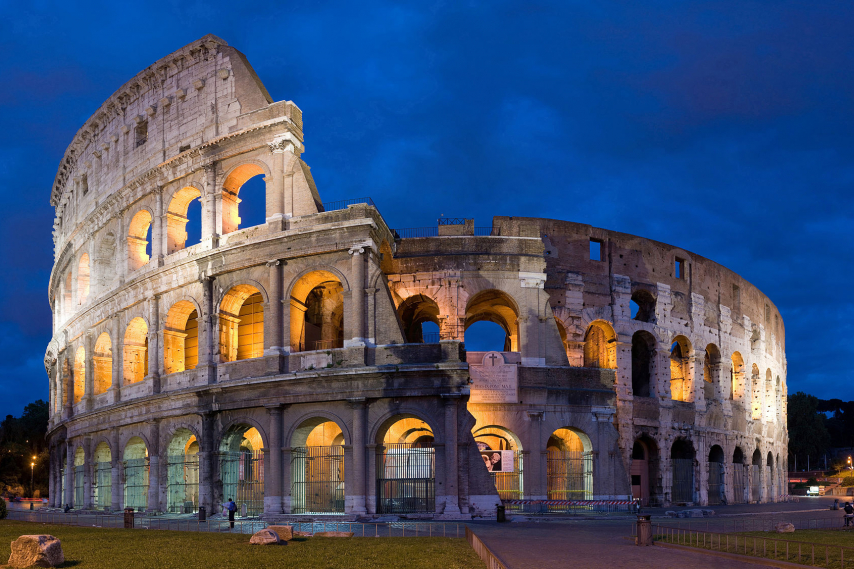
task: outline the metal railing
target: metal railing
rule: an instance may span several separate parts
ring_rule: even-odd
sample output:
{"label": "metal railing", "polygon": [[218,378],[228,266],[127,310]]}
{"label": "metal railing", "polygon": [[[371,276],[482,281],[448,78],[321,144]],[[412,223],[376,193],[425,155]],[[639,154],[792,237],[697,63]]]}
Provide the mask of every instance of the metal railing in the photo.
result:
{"label": "metal railing", "polygon": [[466,527],[465,534],[467,541],[477,555],[486,565],[487,569],[507,569],[507,567],[483,542],[480,538],[475,535],[469,527]]}
{"label": "metal railing", "polygon": [[554,500],[502,499],[502,503],[505,507],[507,512],[520,513],[526,515],[536,515],[555,514],[559,515],[604,514],[619,513],[632,514],[638,511],[637,502],[630,500]]}
{"label": "metal railing", "polygon": [[432,343],[440,343],[440,332],[432,332],[430,333],[422,333],[422,339],[423,343],[427,344]]}
{"label": "metal railing", "polygon": [[652,529],[654,541],[742,555],[810,565],[829,569],[838,567],[844,569],[846,554],[849,560],[849,566],[854,566],[854,548],[833,545],[773,538],[696,530],[653,524]]}
{"label": "metal railing", "polygon": [[359,198],[356,198],[326,202],[322,203],[325,212],[346,209],[349,205],[364,204],[374,207],[376,207],[374,203],[370,197],[363,197]]}
{"label": "metal railing", "polygon": [[[311,534],[326,531],[352,532],[356,537],[446,537],[461,538],[465,536],[465,524],[454,522],[422,522],[410,521],[366,523],[341,521],[291,521],[272,524],[257,519],[235,520],[233,529],[229,520],[216,516],[200,521],[197,517],[181,518],[161,516],[135,515],[134,529],[252,534],[271,525],[290,525],[295,532]],[[60,525],[108,528],[124,528],[124,517],[120,514],[100,514],[93,512],[51,512],[10,510],[8,520],[23,521]]]}
{"label": "metal railing", "polygon": [[[777,524],[783,522],[792,524],[796,530],[835,530],[841,528],[842,520],[839,514],[819,518],[815,517],[798,516],[797,514],[770,514],[766,516],[758,515],[743,516],[728,518],[689,518],[671,519],[666,522],[667,526],[679,529],[687,529],[699,531],[726,533],[773,532]],[[635,531],[634,525],[631,532]]]}
{"label": "metal railing", "polygon": [[440,226],[461,225],[465,225],[467,218],[446,218],[442,217],[438,219],[438,225]]}
{"label": "metal railing", "polygon": [[[391,229],[395,239],[411,238],[439,237],[439,231],[437,226],[431,227],[419,227],[411,228]],[[495,235],[492,226],[487,227],[474,227],[474,236],[491,236]]]}

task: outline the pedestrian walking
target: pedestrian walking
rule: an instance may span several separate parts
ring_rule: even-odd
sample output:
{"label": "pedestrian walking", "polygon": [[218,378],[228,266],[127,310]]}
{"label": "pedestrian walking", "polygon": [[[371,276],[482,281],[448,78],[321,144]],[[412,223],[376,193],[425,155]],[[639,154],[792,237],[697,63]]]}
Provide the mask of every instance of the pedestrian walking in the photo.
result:
{"label": "pedestrian walking", "polygon": [[230,524],[230,528],[234,528],[235,513],[237,508],[236,504],[231,497],[225,505],[225,508],[228,512],[228,517]]}

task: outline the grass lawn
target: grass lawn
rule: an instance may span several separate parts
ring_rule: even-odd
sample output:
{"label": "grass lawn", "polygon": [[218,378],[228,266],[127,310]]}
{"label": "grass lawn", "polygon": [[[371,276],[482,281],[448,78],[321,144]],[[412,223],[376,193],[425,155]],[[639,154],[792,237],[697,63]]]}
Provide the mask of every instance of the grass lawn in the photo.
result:
{"label": "grass lawn", "polygon": [[0,564],[6,563],[11,552],[10,543],[22,534],[51,534],[61,540],[66,561],[61,567],[100,568],[132,567],[136,569],[207,569],[223,567],[228,569],[288,567],[303,569],[345,569],[349,568],[384,569],[388,568],[427,569],[482,569],[483,565],[464,539],[431,537],[391,538],[306,538],[289,542],[287,546],[249,546],[249,535],[165,531],[87,528],[3,520],[0,524]]}
{"label": "grass lawn", "polygon": [[[697,533],[691,532],[689,536],[684,533],[668,538],[664,535],[656,535],[655,540],[702,548],[784,561],[831,569],[842,568],[841,558],[844,554],[845,567],[854,567],[854,530],[798,530],[794,533],[782,534],[771,532],[741,532],[727,534],[713,534],[706,534],[705,541],[702,532]],[[839,550],[846,547],[844,552]]]}

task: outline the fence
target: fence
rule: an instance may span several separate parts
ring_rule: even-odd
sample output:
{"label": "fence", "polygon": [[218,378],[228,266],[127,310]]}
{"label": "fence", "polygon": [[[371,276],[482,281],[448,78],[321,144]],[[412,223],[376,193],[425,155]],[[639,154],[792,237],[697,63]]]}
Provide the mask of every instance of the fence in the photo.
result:
{"label": "fence", "polygon": [[499,558],[493,554],[485,544],[473,533],[469,527],[466,527],[465,532],[466,538],[469,544],[478,556],[486,565],[487,569],[507,569],[507,566],[501,562]]}
{"label": "fence", "polygon": [[655,541],[763,558],[821,567],[829,569],[838,567],[844,569],[846,555],[849,560],[849,566],[854,568],[854,548],[781,539],[696,530],[652,524],[652,532]]}
{"label": "fence", "polygon": [[339,444],[332,446],[320,446],[298,447],[293,449],[291,466],[292,472],[292,512],[296,514],[315,513],[343,513],[345,504],[344,449]]}
{"label": "fence", "polygon": [[634,500],[517,500],[501,500],[507,511],[536,515],[543,514],[578,514],[601,513],[634,513],[638,511],[638,502]]}
{"label": "fence", "polygon": [[549,450],[547,456],[547,487],[549,500],[565,501],[570,500],[589,500],[592,496],[593,471],[592,453],[588,452],[565,451]]}
{"label": "fence", "polygon": [[[355,537],[447,537],[460,538],[465,537],[465,524],[453,522],[421,522],[409,521],[378,523],[308,521],[306,522],[285,522],[296,531],[310,534],[325,531],[336,531],[353,532]],[[134,529],[252,534],[268,526],[267,522],[257,520],[236,520],[232,529],[228,520],[216,517],[201,521],[196,518],[178,518],[163,516],[136,515]],[[83,512],[51,512],[10,510],[8,519],[49,524],[90,527],[111,528],[122,528],[124,521],[123,514],[102,514]]]}
{"label": "fence", "polygon": [[418,513],[430,513],[435,511],[435,451],[432,445],[416,445],[405,443],[390,443],[377,448],[377,512],[383,514]]}
{"label": "fence", "polygon": [[[431,227],[423,227],[409,228],[393,229],[392,232],[396,239],[405,238],[415,238],[438,237],[439,231],[436,225]],[[492,226],[485,227],[473,227],[473,236],[494,236],[495,234]]]}

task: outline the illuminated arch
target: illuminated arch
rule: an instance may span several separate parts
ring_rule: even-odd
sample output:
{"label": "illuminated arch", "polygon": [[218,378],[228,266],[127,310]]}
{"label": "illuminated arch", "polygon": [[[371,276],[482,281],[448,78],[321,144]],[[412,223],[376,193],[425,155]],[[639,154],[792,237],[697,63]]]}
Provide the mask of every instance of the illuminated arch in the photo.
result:
{"label": "illuminated arch", "polygon": [[268,175],[266,168],[255,162],[238,165],[227,174],[223,184],[222,197],[222,231],[223,235],[236,231],[240,228],[241,219],[239,215],[239,204],[241,200],[238,196],[241,188],[249,179],[259,175]]}
{"label": "illuminated arch", "polygon": [[676,401],[690,401],[692,398],[692,385],[690,367],[691,344],[686,337],[680,335],[675,338],[671,344],[670,367],[671,398]]}
{"label": "illuminated arch", "polygon": [[469,299],[466,308],[465,329],[467,330],[472,324],[483,321],[492,322],[499,325],[505,332],[504,351],[519,351],[519,333],[518,324],[519,312],[517,304],[509,294],[495,289],[488,289],[479,292]]}
{"label": "illuminated arch", "polygon": [[110,336],[107,332],[103,332],[97,339],[94,348],[94,394],[99,395],[105,393],[112,385],[112,349]]}
{"label": "illuminated arch", "polygon": [[78,304],[83,305],[89,296],[90,288],[90,258],[88,253],[83,253],[79,259],[78,268]]}
{"label": "illuminated arch", "polygon": [[185,248],[188,237],[186,229],[190,204],[196,200],[199,200],[202,194],[198,188],[191,186],[185,186],[176,191],[173,195],[166,212],[167,254],[170,254]]}
{"label": "illuminated arch", "polygon": [[124,384],[132,384],[141,381],[148,375],[148,325],[142,317],[134,317],[128,325],[124,337],[123,348]]}
{"label": "illuminated arch", "polygon": [[344,332],[344,314],[343,297],[345,290],[344,285],[338,275],[326,269],[318,269],[303,274],[292,284],[290,298],[290,315],[291,347],[294,352],[343,348]]}
{"label": "illuminated arch", "polygon": [[220,358],[225,362],[262,357],[264,349],[264,298],[260,290],[254,286],[246,284],[234,285],[224,296],[220,304],[219,316],[220,334]]}
{"label": "illuminated arch", "polygon": [[197,307],[188,300],[180,300],[171,307],[168,312],[163,333],[164,343],[164,370],[166,374],[195,369],[198,362],[198,343],[199,339],[198,312]]}
{"label": "illuminated arch", "polygon": [[73,372],[74,388],[74,396],[73,403],[76,404],[82,400],[85,394],[85,362],[86,356],[84,347],[81,346],[76,349],[75,355]]}
{"label": "illuminated arch", "polygon": [[594,320],[588,327],[584,339],[584,367],[608,369],[616,369],[616,334],[612,326],[608,323],[602,320]]}
{"label": "illuminated arch", "polygon": [[128,266],[129,270],[136,270],[147,264],[150,260],[150,256],[147,251],[149,244],[149,232],[152,220],[152,216],[149,211],[144,209],[137,212],[130,221],[127,238],[128,248]]}

